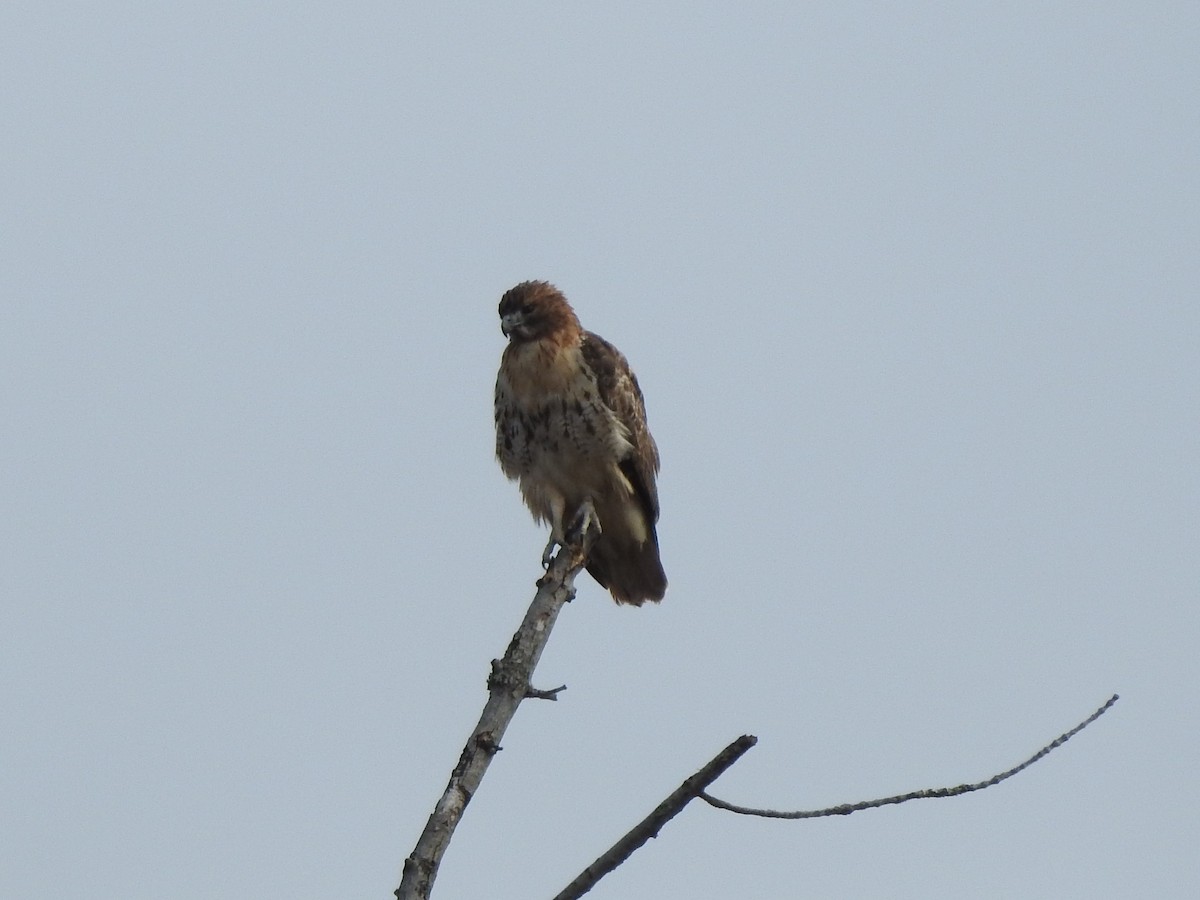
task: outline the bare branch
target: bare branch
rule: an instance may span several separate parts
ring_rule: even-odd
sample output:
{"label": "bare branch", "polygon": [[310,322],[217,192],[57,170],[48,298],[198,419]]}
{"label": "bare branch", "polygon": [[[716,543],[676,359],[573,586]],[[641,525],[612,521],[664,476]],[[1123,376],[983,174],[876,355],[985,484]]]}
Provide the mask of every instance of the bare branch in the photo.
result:
{"label": "bare branch", "polygon": [[1104,714],[1119,698],[1116,694],[1081,723],[1058,737],[1022,763],[985,781],[948,788],[929,789],[891,797],[811,811],[783,812],[737,806],[713,797],[704,789],[757,742],[757,738],[747,735],[733,742],[707,765],[688,779],[647,817],[583,872],[565,889],[554,900],[576,900],[591,889],[601,878],[620,865],[649,839],[656,836],[661,828],[684,808],[691,799],[698,797],[715,807],[744,815],[785,819],[797,819],[844,815],[864,809],[905,802],[909,800],[956,796],[990,787],[1015,775],[1063,744]]}
{"label": "bare branch", "polygon": [[567,689],[565,684],[552,689],[546,690],[538,689],[531,687],[527,687],[525,693],[526,698],[533,699],[541,699],[545,700],[556,701],[559,693]]}
{"label": "bare branch", "polygon": [[536,595],[502,659],[493,661],[488,681],[489,698],[480,718],[451,774],[448,785],[430,817],[412,853],[404,862],[401,882],[395,893],[397,900],[428,900],[442,857],[467,805],[477,789],[494,755],[501,749],[500,742],[520,703],[529,696],[553,699],[563,688],[540,692],[530,686],[530,678],[539,660],[562,606],[574,596],[573,584],[598,533],[588,526],[585,516],[583,533],[568,534],[568,541],[553,558],[545,574],[539,581]]}
{"label": "bare branch", "polygon": [[889,797],[815,810],[787,812],[738,806],[718,799],[702,791],[699,796],[714,807],[743,815],[782,819],[804,819],[849,814],[860,810],[902,803],[910,800],[958,796],[993,786],[1015,775],[1056,749],[1108,711],[1119,698],[1115,693],[1106,703],[1075,727],[1056,738],[1032,756],[1016,766],[981,782],[959,785],[954,787],[927,789]]}
{"label": "bare branch", "polygon": [[650,814],[579,875],[575,880],[556,896],[555,900],[575,900],[589,891],[603,877],[621,864],[648,840],[655,837],[663,826],[697,796],[705,796],[703,790],[757,743],[757,737],[750,735],[744,735],[730,744],[700,770],[689,778]]}

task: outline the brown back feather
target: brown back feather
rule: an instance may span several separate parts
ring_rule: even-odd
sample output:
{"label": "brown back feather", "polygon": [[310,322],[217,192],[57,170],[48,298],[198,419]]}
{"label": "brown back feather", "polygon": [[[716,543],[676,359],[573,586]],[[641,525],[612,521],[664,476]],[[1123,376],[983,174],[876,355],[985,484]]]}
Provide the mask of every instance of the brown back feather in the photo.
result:
{"label": "brown back feather", "polygon": [[656,477],[660,462],[656,444],[648,428],[643,396],[636,378],[623,354],[611,344],[592,332],[584,332],[581,347],[582,358],[596,376],[601,401],[613,411],[626,430],[633,448],[630,456],[619,461],[619,466],[635,489],[652,532],[654,523],[659,519],[659,503],[656,484]]}

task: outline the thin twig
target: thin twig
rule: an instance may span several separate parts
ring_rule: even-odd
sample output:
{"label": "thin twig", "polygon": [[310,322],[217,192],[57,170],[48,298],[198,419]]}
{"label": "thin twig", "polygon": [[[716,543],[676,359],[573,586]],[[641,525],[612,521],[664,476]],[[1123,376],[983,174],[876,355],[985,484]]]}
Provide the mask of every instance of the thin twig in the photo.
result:
{"label": "thin twig", "polygon": [[520,627],[513,637],[502,660],[494,661],[488,681],[489,697],[482,714],[451,774],[447,787],[434,809],[412,853],[405,861],[400,885],[394,893],[398,900],[428,900],[442,857],[467,805],[477,789],[494,755],[501,749],[500,742],[520,703],[529,696],[554,698],[560,689],[540,692],[530,687],[530,678],[539,660],[561,608],[574,597],[573,582],[586,561],[588,551],[598,534],[595,529],[586,529],[583,534],[569,534],[567,545],[561,548],[538,583],[539,589]]}
{"label": "thin twig", "polygon": [[758,742],[753,735],[744,735],[730,744],[700,770],[686,780],[648,816],[581,873],[575,880],[556,896],[555,900],[576,900],[591,889],[601,878],[620,865],[649,839],[656,837],[660,829],[695,797],[704,795],[703,790]]}
{"label": "thin twig", "polygon": [[525,693],[526,698],[531,699],[540,699],[553,701],[557,701],[557,695],[568,688],[565,684],[552,689],[546,690],[527,687]]}
{"label": "thin twig", "polygon": [[1018,765],[984,781],[952,787],[921,790],[894,796],[815,810],[786,812],[738,806],[716,798],[703,791],[698,795],[714,807],[743,815],[782,819],[804,819],[848,814],[865,809],[897,804],[917,799],[939,798],[957,796],[991,787],[1015,775],[1053,751],[1089,725],[1110,709],[1119,698],[1115,693],[1109,700],[1078,725],[1056,738],[1033,755]]}

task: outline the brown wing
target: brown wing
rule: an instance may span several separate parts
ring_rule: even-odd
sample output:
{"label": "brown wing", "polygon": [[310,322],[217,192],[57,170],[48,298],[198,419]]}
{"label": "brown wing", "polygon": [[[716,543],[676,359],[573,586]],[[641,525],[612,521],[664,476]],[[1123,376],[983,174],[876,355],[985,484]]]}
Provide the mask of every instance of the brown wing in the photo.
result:
{"label": "brown wing", "polygon": [[659,504],[656,483],[656,475],[659,469],[659,456],[656,444],[648,429],[643,395],[637,381],[626,359],[617,348],[594,333],[584,332],[581,342],[582,359],[595,375],[601,401],[615,413],[622,426],[627,430],[632,452],[618,463],[621,469],[636,491],[651,528],[659,516]]}

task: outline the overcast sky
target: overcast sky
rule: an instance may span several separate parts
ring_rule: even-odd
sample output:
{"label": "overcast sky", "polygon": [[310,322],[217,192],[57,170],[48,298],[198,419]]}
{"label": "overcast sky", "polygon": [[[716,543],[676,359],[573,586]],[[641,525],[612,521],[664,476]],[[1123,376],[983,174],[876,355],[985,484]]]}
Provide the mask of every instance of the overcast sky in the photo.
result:
{"label": "overcast sky", "polygon": [[750,732],[761,740],[712,790],[733,803],[804,809],[984,778],[1018,762],[1119,691],[1111,713],[1032,769],[989,791],[815,821],[772,823],[693,805],[593,893],[598,898],[1102,898],[1200,896],[1200,108],[1200,5],[1189,3],[834,4],[7,2],[0,9],[0,818],[0,896],[25,899],[387,898],[485,702],[485,677],[529,605],[545,539],[494,462],[490,395],[503,342],[495,307],[503,290],[530,277],[557,282],[587,326],[621,347],[639,376],[662,457],[660,544],[671,587],[661,607],[619,609],[586,574],[560,620],[534,682],[568,691],[522,707],[446,856],[434,897],[549,898],[729,740]]}

